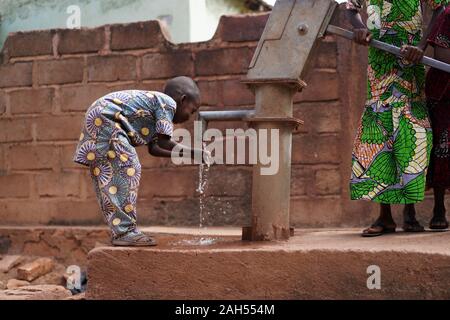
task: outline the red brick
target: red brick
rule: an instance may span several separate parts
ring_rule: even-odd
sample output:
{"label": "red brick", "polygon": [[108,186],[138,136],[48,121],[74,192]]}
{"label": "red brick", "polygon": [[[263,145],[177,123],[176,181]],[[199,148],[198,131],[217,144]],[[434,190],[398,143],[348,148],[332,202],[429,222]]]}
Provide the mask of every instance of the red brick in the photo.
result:
{"label": "red brick", "polygon": [[234,42],[247,41],[257,41],[260,39],[269,16],[269,13],[263,13],[261,14],[233,15],[229,16],[222,16],[219,22],[218,30],[215,38],[219,37],[224,41]]}
{"label": "red brick", "polygon": [[336,42],[331,42],[321,41],[317,52],[317,57],[315,63],[315,67],[318,68],[328,68],[335,69],[337,66],[337,46]]}
{"label": "red brick", "polygon": [[136,148],[138,154],[139,160],[143,169],[152,169],[157,168],[160,170],[165,170],[169,167],[176,167],[172,163],[170,158],[166,158],[158,157],[153,156],[148,153],[148,148],[147,146],[144,146]]}
{"label": "red brick", "polygon": [[153,81],[148,81],[147,83],[133,82],[122,83],[118,84],[114,84],[108,85],[108,88],[109,92],[112,92],[124,90],[133,90],[131,89],[140,90],[149,90],[162,92],[165,84],[165,80]]}
{"label": "red brick", "polygon": [[18,145],[12,145],[9,149],[6,154],[10,169],[15,170],[51,169],[55,167],[58,163],[58,158],[57,153],[58,149],[56,146],[40,145],[36,146]]}
{"label": "red brick", "polygon": [[201,104],[204,106],[217,106],[222,102],[223,88],[222,81],[208,80],[202,80],[197,82],[200,90],[201,98]]}
{"label": "red brick", "polygon": [[242,47],[240,48],[232,48],[208,50],[201,51],[196,54],[195,60],[196,74],[199,75],[212,75],[235,74],[239,74],[246,73],[250,62],[250,49],[247,47]]}
{"label": "red brick", "polygon": [[151,198],[154,196],[192,196],[195,194],[196,182],[198,175],[198,171],[190,168],[183,168],[179,167],[174,170],[166,170],[162,171],[158,170],[151,170],[153,171],[143,170],[142,174],[139,193],[140,197],[147,198]]}
{"label": "red brick", "polygon": [[13,64],[3,65],[0,66],[0,87],[7,87],[32,86],[32,63],[26,62],[17,62]]}
{"label": "red brick", "polygon": [[52,55],[52,40],[54,32],[50,30],[40,30],[38,31],[18,32],[10,34],[7,39],[5,43],[4,47],[7,51],[9,57],[29,56],[46,55]]}
{"label": "red brick", "polygon": [[302,92],[297,94],[294,98],[294,101],[298,102],[303,101],[320,101],[335,100],[339,99],[339,81],[337,73],[335,71],[312,69],[308,74],[306,81],[308,86],[304,88]]}
{"label": "red brick", "polygon": [[2,116],[6,111],[6,94],[4,92],[0,91],[0,116]]}
{"label": "red brick", "polygon": [[163,198],[165,199],[153,199],[152,201],[138,202],[138,223],[152,225],[199,225],[199,203],[198,199],[189,198],[183,199]]}
{"label": "red brick", "polygon": [[32,123],[30,118],[16,118],[12,119],[0,119],[0,126],[1,127],[0,134],[0,142],[17,142],[32,141],[32,130],[31,123]]}
{"label": "red brick", "polygon": [[306,228],[310,227],[314,228],[333,227],[340,224],[342,220],[342,209],[341,202],[339,197],[320,197],[318,198],[292,198],[290,205],[290,213],[291,225],[300,228]]}
{"label": "red brick", "polygon": [[6,159],[5,155],[6,151],[6,145],[4,144],[0,144],[0,175],[2,175],[6,174]]}
{"label": "red brick", "polygon": [[10,98],[11,112],[12,114],[35,113],[50,113],[52,110],[53,101],[54,97],[54,88],[42,88],[40,89],[35,89],[17,90],[10,92]]}
{"label": "red brick", "polygon": [[60,105],[62,111],[86,111],[93,102],[111,91],[109,88],[104,85],[91,84],[87,85],[65,86],[60,88]]}
{"label": "red brick", "polygon": [[56,209],[58,214],[50,219],[49,224],[58,225],[62,224],[81,225],[106,225],[105,221],[98,203],[97,200],[91,199],[93,200],[77,201],[73,200],[61,201],[56,202]]}
{"label": "red brick", "polygon": [[36,125],[37,129],[37,141],[47,141],[70,140],[76,140],[79,138],[83,122],[84,122],[84,115],[71,115],[69,116],[50,116],[35,118],[34,121]]}
{"label": "red brick", "polygon": [[[198,227],[200,222],[200,217],[199,200],[191,198],[181,199],[166,198],[164,199],[156,199],[150,202],[151,207],[145,211],[138,209],[138,221],[142,224],[167,225],[177,225],[194,226]],[[203,226],[209,226],[213,225],[218,226],[240,226],[249,224],[251,201],[247,195],[243,198],[229,198],[209,197],[205,199],[203,211]]]}
{"label": "red brick", "polygon": [[94,56],[88,58],[88,81],[107,81],[128,80],[132,80],[136,79],[136,57],[128,55],[116,55],[112,56]]}
{"label": "red brick", "polygon": [[309,184],[309,170],[297,165],[298,166],[292,166],[291,171],[291,195],[294,196],[301,195],[305,195],[307,191],[306,185]]}
{"label": "red brick", "polygon": [[341,177],[339,169],[322,169],[315,172],[315,190],[317,194],[321,195],[340,194],[341,192]]}
{"label": "red brick", "polygon": [[331,102],[307,102],[298,104],[294,106],[294,117],[304,120],[304,125],[300,127],[300,132],[332,133],[340,132],[341,128],[341,112],[342,114],[341,105],[336,101]]}
{"label": "red brick", "polygon": [[46,84],[60,84],[81,82],[83,79],[83,72],[84,62],[82,58],[67,58],[69,59],[64,59],[41,61],[36,62],[37,64],[37,76],[39,85]]}
{"label": "red brick", "polygon": [[152,48],[160,46],[165,40],[158,21],[147,21],[145,22],[139,22],[127,24],[113,25],[110,27],[111,33],[111,44],[110,46],[112,50],[141,49],[139,48]]}
{"label": "red brick", "polygon": [[30,193],[30,180],[28,175],[22,174],[12,174],[10,175],[0,175],[0,198],[25,198],[29,197]]}
{"label": "red brick", "polygon": [[149,79],[168,78],[176,76],[193,76],[193,59],[191,51],[173,51],[175,52],[159,53],[151,53],[144,56],[142,66],[142,79]]}
{"label": "red brick", "polygon": [[[252,172],[251,168],[239,168],[233,167],[227,168],[224,166],[213,166],[208,170],[205,188],[205,192],[207,196],[240,196],[247,193],[251,193]],[[198,188],[198,179],[197,177],[195,187]]]}
{"label": "red brick", "polygon": [[47,173],[35,175],[35,183],[37,190],[39,196],[56,197],[64,197],[69,196],[80,197],[80,183],[81,179],[80,176],[84,173],[74,172],[62,172],[56,173],[50,172],[52,173]]}
{"label": "red brick", "polygon": [[[60,156],[59,165],[64,169],[78,169],[85,168],[85,169],[88,167],[76,163],[72,160],[75,153],[76,148],[78,141],[77,141],[70,144],[64,145],[58,147]],[[81,127],[80,125],[79,132],[80,134],[81,132]]]}
{"label": "red brick", "polygon": [[105,224],[104,219],[102,214],[98,203],[96,199],[91,199],[89,200],[59,200],[55,203],[56,211],[55,215],[51,216],[48,220],[47,224],[58,225],[64,224],[81,225],[92,225]]}
{"label": "red brick", "polygon": [[115,90],[120,90],[134,88],[132,89],[142,90],[146,90],[163,92],[164,87],[166,83],[166,81],[162,80],[153,81],[145,80],[141,83],[126,84],[115,85],[111,86],[110,89]]}
{"label": "red brick", "polygon": [[86,199],[95,199],[97,196],[94,190],[93,182],[88,170],[90,170],[86,166],[86,170],[82,171],[79,176],[80,180],[79,189],[80,189],[78,197],[86,197]]}
{"label": "red brick", "polygon": [[73,53],[90,52],[96,52],[102,49],[104,44],[105,36],[105,31],[103,27],[92,29],[62,29],[59,33],[59,38],[58,53],[63,54]]}
{"label": "red brick", "polygon": [[0,211],[2,214],[2,224],[7,225],[35,224],[46,223],[48,222],[50,216],[55,215],[54,207],[54,203],[50,203],[46,201],[27,199],[0,199]]}
{"label": "red brick", "polygon": [[[203,201],[202,220],[203,226],[244,226],[250,224],[251,210],[251,193],[248,192],[239,197],[207,197]],[[200,218],[199,200],[197,206],[199,209],[193,213],[197,213],[196,218],[192,221],[194,226],[198,226]],[[183,217],[183,215],[176,217],[170,216],[179,220],[178,225],[182,224],[179,217]],[[182,212],[183,208],[181,207],[177,212]]]}
{"label": "red brick", "polygon": [[246,85],[241,83],[240,78],[236,79],[220,80],[202,80],[198,82],[201,94],[202,106],[208,106],[221,107],[234,106],[249,105],[253,106],[255,102],[255,98],[253,93]]}
{"label": "red brick", "polygon": [[32,281],[41,276],[45,275],[53,270],[55,264],[52,258],[38,258],[32,262],[22,265],[17,268],[17,278],[21,280]]}
{"label": "red brick", "polygon": [[309,164],[328,163],[340,163],[340,155],[338,151],[340,149],[338,136],[322,136],[302,135],[293,137],[292,160],[293,163]]}
{"label": "red brick", "polygon": [[255,103],[255,97],[251,90],[244,84],[240,83],[240,79],[233,79],[231,80],[227,80],[223,81],[223,104],[226,106],[251,105],[253,106]]}

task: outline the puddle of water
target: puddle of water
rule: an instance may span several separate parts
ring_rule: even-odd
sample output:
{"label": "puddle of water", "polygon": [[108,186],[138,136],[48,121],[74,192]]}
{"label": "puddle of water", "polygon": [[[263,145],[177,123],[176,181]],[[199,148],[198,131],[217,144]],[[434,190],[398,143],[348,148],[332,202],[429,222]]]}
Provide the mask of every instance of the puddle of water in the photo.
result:
{"label": "puddle of water", "polygon": [[204,237],[196,237],[198,238],[191,239],[187,239],[181,240],[175,243],[175,245],[198,246],[203,246],[212,245],[216,243],[219,239],[218,238]]}

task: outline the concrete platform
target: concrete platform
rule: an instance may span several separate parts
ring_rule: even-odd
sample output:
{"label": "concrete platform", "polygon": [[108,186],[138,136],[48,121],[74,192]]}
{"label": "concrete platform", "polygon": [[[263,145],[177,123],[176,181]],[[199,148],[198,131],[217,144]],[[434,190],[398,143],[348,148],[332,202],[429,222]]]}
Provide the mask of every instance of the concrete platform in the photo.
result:
{"label": "concrete platform", "polygon": [[[450,232],[427,232],[419,234],[399,233],[376,238],[360,238],[360,229],[314,230],[296,230],[295,236],[287,242],[259,243],[240,242],[239,229],[212,229],[212,236],[194,229],[154,229],[146,229],[157,235],[160,246],[145,249],[137,248],[99,247],[90,252],[88,258],[88,284],[87,299],[407,299],[450,299]],[[381,273],[381,289],[367,289],[368,274],[366,269],[372,265],[379,266]],[[208,245],[199,245],[199,236],[207,239],[214,238],[216,243]]]}

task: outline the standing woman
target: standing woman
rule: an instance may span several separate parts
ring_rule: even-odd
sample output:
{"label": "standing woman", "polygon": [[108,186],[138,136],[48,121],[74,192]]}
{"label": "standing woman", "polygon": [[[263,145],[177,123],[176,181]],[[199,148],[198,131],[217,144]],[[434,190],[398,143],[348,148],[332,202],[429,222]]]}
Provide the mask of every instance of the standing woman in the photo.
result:
{"label": "standing woman", "polygon": [[[434,9],[433,19],[426,30],[430,30],[442,8],[449,0],[347,0],[348,17],[354,28],[354,40],[360,44],[367,45],[373,38],[402,48],[402,58],[375,48],[369,48],[368,82],[367,98],[362,118],[355,141],[352,156],[351,198],[355,200],[370,200],[380,204],[380,213],[378,219],[368,228],[363,231],[362,236],[378,236],[386,233],[395,232],[396,226],[391,213],[391,204],[405,204],[403,230],[411,232],[419,232],[424,230],[415,217],[414,204],[422,201],[424,197],[426,176],[432,144],[432,134],[425,99],[425,67],[419,63],[423,55],[427,37],[423,37],[422,30],[423,25],[422,5],[426,3]],[[359,11],[364,5],[367,9],[368,17],[367,25],[363,23]]]}
{"label": "standing woman", "polygon": [[[429,225],[430,229],[445,229],[449,226],[446,216],[446,211],[444,203],[445,190],[450,188],[450,74],[433,68],[431,68],[427,75],[426,82],[426,92],[427,100],[433,132],[433,149],[431,154],[430,167],[428,177],[428,185],[433,187],[435,204],[432,218]],[[440,15],[434,28],[428,38],[428,43],[434,47],[434,58],[450,64],[450,6],[447,6],[444,12]]]}

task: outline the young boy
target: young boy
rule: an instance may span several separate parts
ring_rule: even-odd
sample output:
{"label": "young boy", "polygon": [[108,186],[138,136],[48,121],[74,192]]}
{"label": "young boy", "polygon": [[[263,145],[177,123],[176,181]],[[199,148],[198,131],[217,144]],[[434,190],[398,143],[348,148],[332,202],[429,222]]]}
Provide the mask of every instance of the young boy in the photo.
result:
{"label": "young boy", "polygon": [[[112,236],[112,244],[119,246],[149,246],[156,245],[156,241],[138,230],[136,223],[136,204],[141,171],[141,167],[135,147],[148,145],[149,154],[160,157],[171,157],[171,151],[178,144],[170,140],[173,132],[173,123],[181,123],[189,120],[191,114],[198,109],[200,102],[200,92],[194,81],[187,77],[176,77],[167,82],[164,89],[164,93],[140,90],[128,90],[113,92],[95,101],[86,112],[85,121],[76,151],[73,160],[78,163],[89,167],[94,186],[103,215],[111,230]],[[209,156],[201,150],[183,148],[183,152],[190,151],[192,158],[197,154],[203,158]]]}
{"label": "young boy", "polygon": [[[450,188],[450,74],[431,67],[427,75],[426,82],[426,91],[427,101],[433,132],[433,147],[431,155],[430,166],[427,179],[427,184],[434,189],[434,203],[433,216],[429,224],[430,229],[445,229],[450,226],[446,218],[446,209],[444,204],[445,190]],[[434,28],[428,38],[428,43],[434,47],[434,57],[439,60],[444,62],[450,64],[450,6],[447,6],[444,12],[439,16]]]}
{"label": "young boy", "polygon": [[[448,0],[406,0],[398,1],[376,0],[347,0],[348,16],[354,28],[354,39],[357,43],[367,45],[372,37],[376,39],[402,48],[403,57],[398,57],[374,48],[369,48],[368,85],[368,93],[365,108],[355,141],[352,159],[351,198],[371,200],[380,204],[380,215],[373,225],[363,231],[362,236],[378,236],[386,233],[395,232],[396,226],[391,213],[391,204],[405,204],[403,230],[411,232],[419,232],[424,230],[415,217],[414,204],[424,199],[425,179],[432,142],[432,135],[425,102],[424,90],[425,74],[424,66],[417,63],[423,58],[423,51],[426,45],[426,37],[422,37],[422,3],[428,3],[434,10],[433,18],[427,30],[431,29],[436,17]],[[366,4],[369,19],[366,27],[362,21],[359,11]]]}

